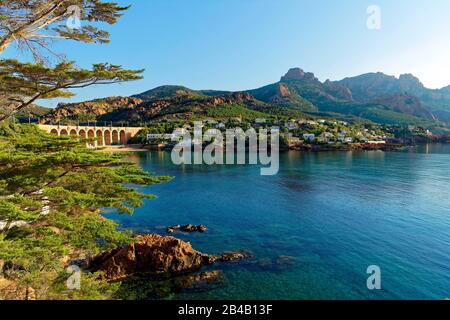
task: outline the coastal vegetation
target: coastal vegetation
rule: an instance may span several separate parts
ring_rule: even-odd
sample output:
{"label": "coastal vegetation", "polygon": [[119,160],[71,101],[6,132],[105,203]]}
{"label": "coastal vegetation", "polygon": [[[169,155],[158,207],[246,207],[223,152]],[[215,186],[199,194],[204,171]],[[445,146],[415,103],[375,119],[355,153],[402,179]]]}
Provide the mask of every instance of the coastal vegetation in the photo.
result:
{"label": "coastal vegetation", "polygon": [[99,209],[112,207],[124,213],[131,214],[134,207],[141,205],[144,198],[152,198],[152,195],[144,194],[124,185],[149,185],[166,181],[170,177],[154,177],[130,163],[121,160],[122,155],[106,154],[87,149],[81,140],[71,137],[56,137],[43,132],[33,125],[17,125],[4,123],[0,128],[0,180],[1,184],[0,219],[3,225],[0,234],[0,260],[2,264],[2,271],[8,280],[14,283],[9,289],[16,292],[18,298],[60,299],[65,298],[106,298],[111,287],[87,273],[80,290],[68,291],[66,286],[67,276],[66,267],[73,261],[130,243],[132,239],[130,232],[117,231],[117,225],[99,215]]}
{"label": "coastal vegetation", "polygon": [[[100,209],[114,208],[120,212],[132,214],[133,208],[141,205],[144,198],[151,198],[155,196],[138,192],[133,186],[154,184],[169,180],[171,177],[156,177],[121,159],[123,155],[100,153],[86,148],[86,141],[75,137],[56,137],[45,133],[33,124],[15,124],[15,117],[25,119],[29,116],[43,116],[46,111],[33,104],[39,100],[73,96],[72,90],[94,85],[115,83],[140,79],[142,70],[127,70],[109,63],[97,63],[90,69],[81,69],[52,50],[52,40],[71,40],[89,43],[109,43],[109,33],[97,27],[100,23],[115,24],[127,8],[112,2],[93,0],[85,1],[0,1],[0,55],[12,44],[29,50],[35,62],[21,62],[15,59],[0,59],[0,295],[0,299],[102,299],[111,297],[119,284],[112,284],[101,280],[97,274],[84,273],[79,290],[68,290],[67,281],[71,275],[67,268],[71,265],[79,265],[88,261],[90,256],[134,241],[131,232],[118,231],[116,224],[100,216]],[[72,28],[63,23],[68,19],[78,19],[83,22],[83,26]],[[79,9],[81,14],[74,16],[74,6]]]}
{"label": "coastal vegetation", "polygon": [[[292,69],[276,83],[258,89],[241,92],[194,90],[180,86],[163,86],[130,97],[107,97],[81,103],[61,104],[53,110],[37,105],[48,99],[73,97],[75,89],[139,80],[144,70],[129,70],[108,62],[98,63],[87,69],[79,68],[76,63],[53,51],[53,41],[68,40],[86,43],[109,43],[109,33],[100,26],[115,24],[128,8],[103,0],[59,0],[53,1],[11,0],[0,2],[0,55],[13,45],[28,52],[33,60],[0,59],[0,299],[103,299],[124,297],[123,278],[151,269],[179,274],[221,261],[244,259],[248,255],[241,253],[216,256],[202,254],[177,238],[154,235],[135,235],[131,231],[119,230],[117,225],[100,214],[102,210],[113,209],[123,214],[133,214],[134,209],[155,196],[139,192],[136,188],[169,181],[173,177],[155,176],[124,160],[124,154],[109,154],[86,148],[86,143],[94,139],[70,136],[55,136],[45,133],[32,123],[93,122],[131,124],[145,127],[129,142],[148,143],[148,134],[169,134],[179,127],[191,132],[194,120],[206,120],[205,129],[261,128],[281,130],[284,145],[313,145],[336,149],[352,143],[383,143],[388,139],[431,138],[433,132],[448,132],[449,120],[445,102],[450,100],[448,93],[442,91],[430,98],[428,90],[409,77],[387,79],[382,75],[374,76],[377,81],[393,83],[394,92],[376,88],[377,95],[365,100],[366,93],[353,83],[355,79],[321,82],[312,74],[299,69]],[[72,291],[67,285],[78,268],[84,271],[79,288]],[[185,230],[206,232],[206,226],[170,226],[168,231]],[[371,87],[372,75],[359,80]],[[159,255],[168,251],[173,252],[171,257]],[[65,24],[68,19],[83,24]],[[175,264],[166,263],[176,255]],[[150,255],[131,255],[137,252],[143,252]],[[136,251],[135,243],[144,245]],[[209,275],[194,275],[204,279]]]}

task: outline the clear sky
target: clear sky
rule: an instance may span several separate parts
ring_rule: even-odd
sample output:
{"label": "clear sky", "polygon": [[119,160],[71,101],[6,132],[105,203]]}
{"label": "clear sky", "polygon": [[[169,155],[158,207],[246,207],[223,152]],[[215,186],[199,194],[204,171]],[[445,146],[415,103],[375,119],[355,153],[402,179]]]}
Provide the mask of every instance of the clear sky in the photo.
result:
{"label": "clear sky", "polygon": [[[112,34],[112,43],[107,45],[87,45],[74,42],[61,42],[55,45],[55,50],[67,53],[68,58],[78,61],[78,66],[87,67],[92,63],[109,62],[129,68],[146,69],[144,80],[120,85],[102,86],[80,90],[71,101],[78,101],[114,95],[133,95],[163,84],[183,85],[195,89],[245,90],[276,82],[291,66],[314,72],[320,80],[330,79],[335,80],[368,72],[378,71],[397,76],[402,73],[411,73],[419,77],[428,88],[439,88],[450,84],[450,0],[425,0],[348,0],[342,1],[318,0],[119,0],[120,4],[132,4],[131,8],[116,26],[106,27]],[[381,10],[381,30],[369,30],[366,25],[368,5],[378,5]],[[7,56],[17,56],[15,49],[8,49]]]}

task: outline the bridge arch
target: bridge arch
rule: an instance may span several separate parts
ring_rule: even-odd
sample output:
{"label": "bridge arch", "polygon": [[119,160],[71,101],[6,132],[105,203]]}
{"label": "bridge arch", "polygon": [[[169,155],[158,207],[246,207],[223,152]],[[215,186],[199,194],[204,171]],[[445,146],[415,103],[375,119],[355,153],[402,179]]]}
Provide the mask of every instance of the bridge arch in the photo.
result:
{"label": "bridge arch", "polygon": [[125,145],[127,141],[125,140],[127,140],[126,137],[126,132],[123,130],[121,130],[120,133],[120,144]]}
{"label": "bridge arch", "polygon": [[98,146],[102,146],[104,145],[103,141],[104,141],[103,137],[103,133],[102,130],[97,130],[96,132],[97,144]]}
{"label": "bridge arch", "polygon": [[93,127],[85,126],[77,126],[43,125],[39,125],[40,128],[53,135],[60,136],[78,136],[84,139],[90,139],[94,142],[90,144],[94,146],[101,145],[101,146],[110,145],[125,145],[130,141],[128,140],[144,128],[136,127],[116,127],[108,126],[103,127],[91,126]]}
{"label": "bridge arch", "polygon": [[78,134],[80,135],[78,136],[80,136],[84,139],[86,139],[87,135],[85,130],[83,129],[81,129]]}
{"label": "bridge arch", "polygon": [[87,135],[88,138],[95,138],[95,132],[92,128],[91,130],[88,130]]}
{"label": "bridge arch", "polygon": [[111,145],[112,143],[111,131],[109,130],[105,130],[104,133],[104,137],[105,145]]}
{"label": "bridge arch", "polygon": [[113,130],[112,133],[112,144],[117,145],[120,143],[119,136],[119,132],[117,130]]}

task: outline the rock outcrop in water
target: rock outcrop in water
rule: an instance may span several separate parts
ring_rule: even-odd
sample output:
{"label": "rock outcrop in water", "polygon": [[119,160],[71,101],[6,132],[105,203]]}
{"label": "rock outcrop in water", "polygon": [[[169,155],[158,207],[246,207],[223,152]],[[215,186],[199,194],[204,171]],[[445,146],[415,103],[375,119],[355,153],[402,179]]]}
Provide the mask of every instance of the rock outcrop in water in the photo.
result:
{"label": "rock outcrop in water", "polygon": [[180,225],[176,225],[168,227],[166,230],[167,233],[172,233],[176,230],[180,230],[184,232],[199,232],[203,233],[203,232],[207,231],[207,227],[204,225],[200,225],[196,226],[191,224],[189,224],[182,226]]}
{"label": "rock outcrop in water", "polygon": [[91,266],[92,271],[99,271],[103,272],[103,277],[109,280],[118,280],[135,274],[160,275],[172,275],[181,274],[194,271],[205,265],[212,264],[216,259],[193,249],[190,243],[182,241],[173,237],[165,237],[155,234],[139,236],[136,242],[122,248],[103,253],[93,259]]}
{"label": "rock outcrop in water", "polygon": [[227,252],[223,253],[218,257],[216,259],[217,261],[224,262],[229,262],[241,260],[249,258],[251,255],[250,253],[243,251],[239,251],[237,252]]}
{"label": "rock outcrop in water", "polygon": [[196,271],[203,266],[209,265],[219,262],[226,262],[244,259],[250,255],[243,252],[229,253],[225,253],[219,256],[215,256],[202,253],[193,249],[189,242],[184,242],[176,238],[169,236],[162,236],[155,234],[150,234],[137,237],[137,241],[127,246],[103,253],[94,258],[90,264],[89,269],[94,272],[101,271],[103,279],[112,280],[120,280],[135,275],[143,275],[157,277],[163,277],[180,275]]}

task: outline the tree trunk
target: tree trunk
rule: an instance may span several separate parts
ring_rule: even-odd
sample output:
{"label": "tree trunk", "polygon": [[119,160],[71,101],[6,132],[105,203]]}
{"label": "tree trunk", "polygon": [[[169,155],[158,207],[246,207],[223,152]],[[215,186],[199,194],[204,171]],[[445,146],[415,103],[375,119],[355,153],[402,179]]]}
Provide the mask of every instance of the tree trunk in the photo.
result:
{"label": "tree trunk", "polygon": [[13,41],[14,37],[12,35],[8,35],[0,41],[0,54],[2,54]]}

